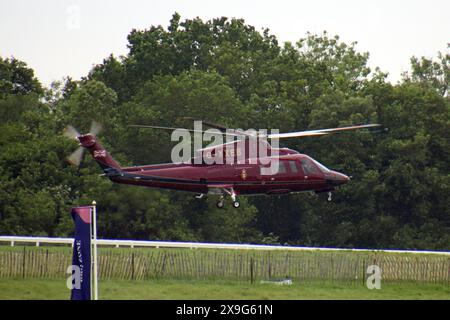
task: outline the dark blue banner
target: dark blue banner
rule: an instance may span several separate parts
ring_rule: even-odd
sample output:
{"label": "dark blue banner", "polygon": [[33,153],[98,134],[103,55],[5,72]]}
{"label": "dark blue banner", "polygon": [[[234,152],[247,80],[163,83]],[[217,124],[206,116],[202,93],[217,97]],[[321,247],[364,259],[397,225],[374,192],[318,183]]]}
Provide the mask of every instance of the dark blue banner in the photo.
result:
{"label": "dark blue banner", "polygon": [[72,265],[72,283],[71,300],[91,300],[91,283],[90,279],[91,263],[91,207],[77,207],[72,209],[71,213],[75,224],[75,229],[73,253]]}

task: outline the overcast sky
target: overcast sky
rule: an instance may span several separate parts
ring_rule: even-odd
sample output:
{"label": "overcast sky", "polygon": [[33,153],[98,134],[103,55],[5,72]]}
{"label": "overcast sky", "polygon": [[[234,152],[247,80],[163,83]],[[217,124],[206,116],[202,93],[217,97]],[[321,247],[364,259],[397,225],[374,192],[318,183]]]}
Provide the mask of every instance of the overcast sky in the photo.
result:
{"label": "overcast sky", "polygon": [[0,55],[4,58],[12,55],[25,62],[34,69],[38,78],[46,85],[65,76],[77,79],[87,74],[93,65],[99,63],[111,53],[122,55],[127,53],[127,36],[132,28],[147,29],[152,25],[167,26],[173,13],[177,10],[182,19],[199,17],[205,20],[221,16],[243,18],[258,29],[268,28],[281,42],[288,41],[294,42],[303,37],[307,32],[320,33],[325,30],[332,35],[338,34],[344,42],[358,41],[357,51],[370,53],[369,63],[371,67],[379,66],[382,71],[389,72],[389,80],[395,82],[399,80],[402,72],[409,70],[409,60],[412,55],[435,57],[438,51],[447,52],[447,45],[450,41],[450,0],[375,0],[371,1],[351,0],[301,0],[296,1],[278,0],[224,0],[220,1],[204,0],[164,0],[146,1],[130,0],[126,1],[108,0],[97,1],[87,0],[42,0],[38,1],[16,0],[0,0]]}

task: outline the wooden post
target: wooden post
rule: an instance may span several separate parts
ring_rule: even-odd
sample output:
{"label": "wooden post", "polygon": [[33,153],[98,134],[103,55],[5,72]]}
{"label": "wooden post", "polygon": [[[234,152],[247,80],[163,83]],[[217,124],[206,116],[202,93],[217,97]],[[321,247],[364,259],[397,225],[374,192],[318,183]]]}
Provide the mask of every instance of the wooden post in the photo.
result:
{"label": "wooden post", "polygon": [[22,278],[25,278],[26,262],[26,248],[24,245],[23,250],[23,258],[22,273]]}
{"label": "wooden post", "polygon": [[134,280],[135,276],[135,269],[134,256],[134,252],[132,252],[131,259],[131,265],[132,269],[131,267],[132,270],[131,275],[131,279]]}
{"label": "wooden post", "polygon": [[254,282],[254,262],[253,257],[251,257],[250,262],[250,272],[251,284],[255,283]]}
{"label": "wooden post", "polygon": [[362,278],[362,282],[363,286],[365,286],[366,270],[366,263],[365,259],[363,259],[363,263]]}

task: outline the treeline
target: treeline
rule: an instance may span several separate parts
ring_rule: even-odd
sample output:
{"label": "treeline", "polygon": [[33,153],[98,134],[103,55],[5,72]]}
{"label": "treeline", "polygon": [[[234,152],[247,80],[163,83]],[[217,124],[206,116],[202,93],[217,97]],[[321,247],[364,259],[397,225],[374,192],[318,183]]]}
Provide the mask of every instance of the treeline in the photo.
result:
{"label": "treeline", "polygon": [[[356,52],[355,43],[346,44],[326,33],[318,35],[308,34],[297,42],[280,44],[268,30],[260,32],[242,20],[222,18],[205,21],[198,19],[181,21],[179,14],[174,14],[168,27],[154,26],[147,30],[132,30],[128,37],[129,54],[122,57],[109,56],[80,81],[67,78],[47,88],[43,87],[26,64],[14,58],[0,58],[0,234],[70,236],[74,227],[69,212],[72,206],[98,201],[99,237],[227,242],[274,243],[299,245],[380,248],[450,249],[450,147],[449,54],[438,53],[435,59],[411,58],[411,70],[398,85],[387,82],[385,72],[368,68],[368,53]],[[100,135],[102,143],[122,165],[137,165],[170,161],[170,134],[165,132],[127,128],[132,123],[177,126],[189,125],[183,117],[192,117],[223,124],[232,128],[277,128],[282,132],[341,126],[360,123],[381,123],[390,130],[378,133],[353,132],[321,137],[284,140],[282,144],[310,155],[329,167],[353,176],[352,181],[337,191],[331,204],[320,196],[303,194],[275,197],[241,197],[241,208],[237,210],[230,205],[221,210],[215,208],[215,199],[196,200],[189,194],[113,184],[98,175],[102,172],[88,156],[79,169],[71,166],[64,160],[76,147],[76,143],[63,137],[62,130],[68,123],[86,133],[93,119],[103,124],[104,130]]]}

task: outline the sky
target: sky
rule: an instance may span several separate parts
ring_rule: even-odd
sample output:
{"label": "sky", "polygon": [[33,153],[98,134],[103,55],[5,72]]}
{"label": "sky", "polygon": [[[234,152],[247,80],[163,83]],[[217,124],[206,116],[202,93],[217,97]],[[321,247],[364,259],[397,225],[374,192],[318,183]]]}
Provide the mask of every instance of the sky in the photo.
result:
{"label": "sky", "polygon": [[182,20],[199,17],[205,20],[223,16],[241,18],[261,31],[266,28],[282,42],[295,42],[310,32],[320,34],[325,30],[332,36],[337,35],[346,43],[357,42],[356,49],[360,52],[370,52],[369,66],[389,73],[388,80],[395,83],[401,79],[402,72],[408,71],[411,56],[435,58],[438,51],[448,52],[447,44],[450,40],[450,0],[305,0],[224,0],[220,1],[206,0],[129,0],[125,1],[111,0],[41,0],[37,1],[21,0],[0,0],[0,56],[4,58],[13,56],[25,62],[35,70],[35,74],[45,86],[68,75],[76,80],[87,74],[93,65],[100,63],[112,53],[116,56],[127,55],[127,36],[132,29],[147,29],[154,24],[167,27],[174,11],[179,12]]}

